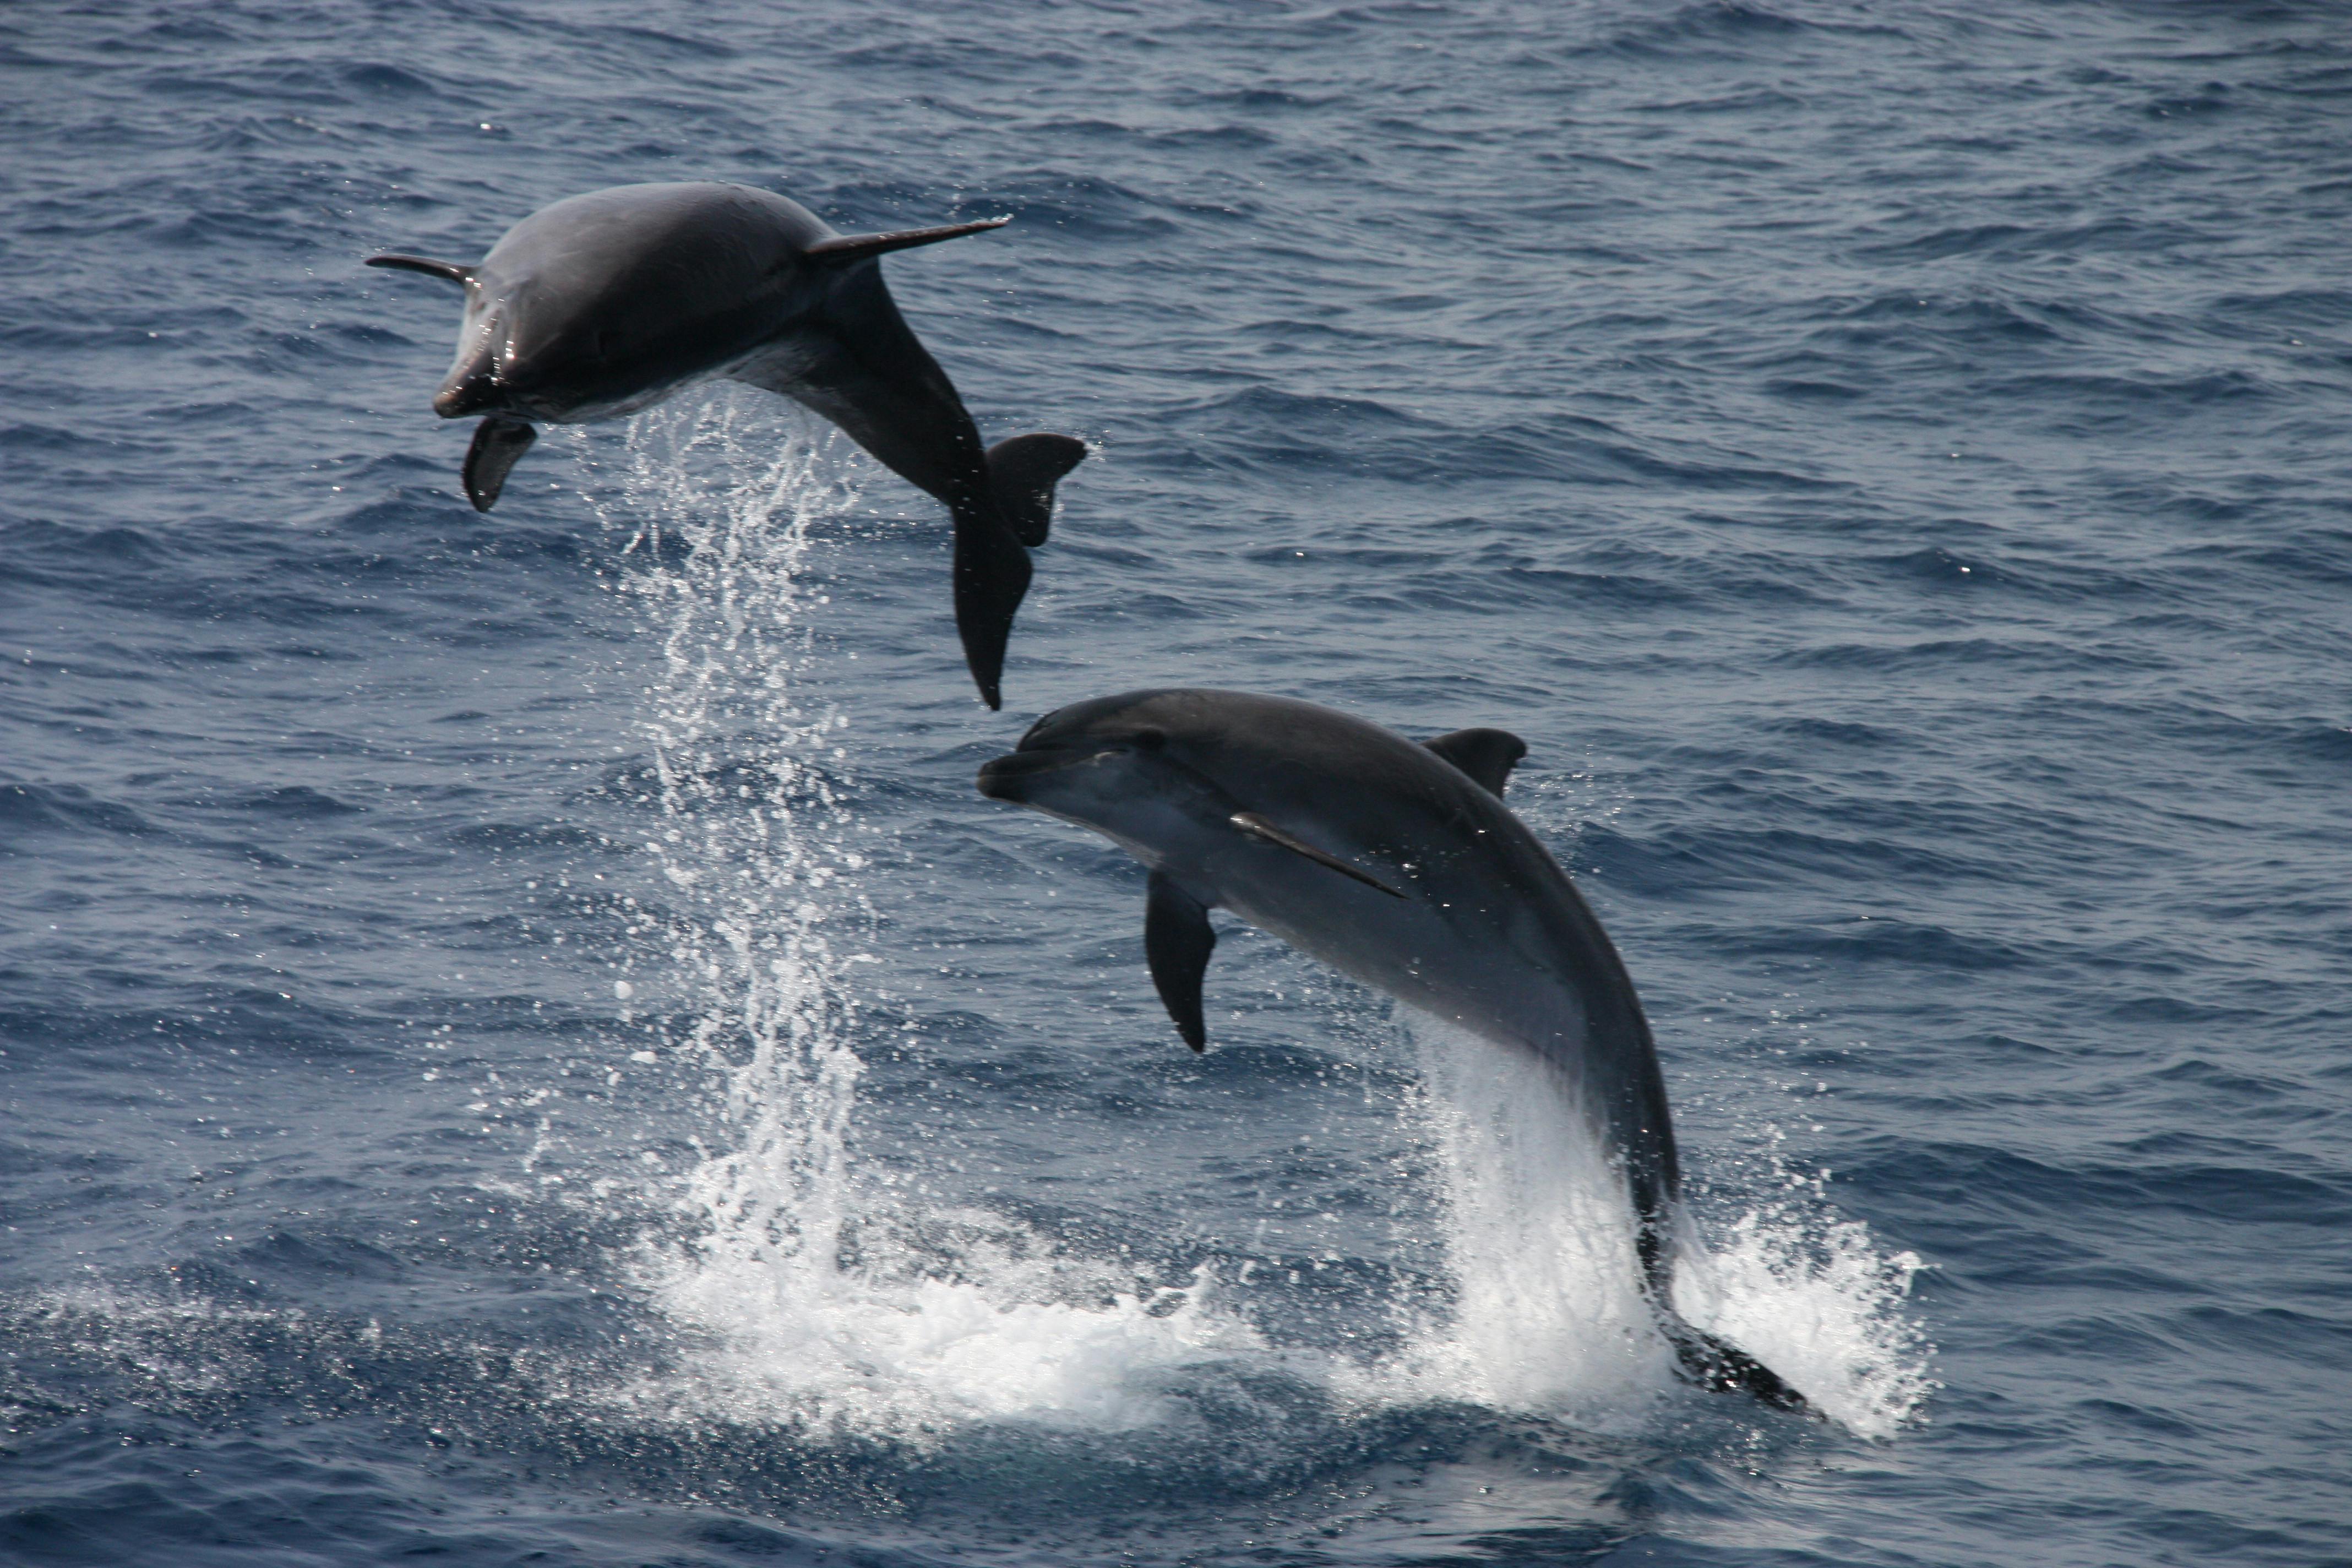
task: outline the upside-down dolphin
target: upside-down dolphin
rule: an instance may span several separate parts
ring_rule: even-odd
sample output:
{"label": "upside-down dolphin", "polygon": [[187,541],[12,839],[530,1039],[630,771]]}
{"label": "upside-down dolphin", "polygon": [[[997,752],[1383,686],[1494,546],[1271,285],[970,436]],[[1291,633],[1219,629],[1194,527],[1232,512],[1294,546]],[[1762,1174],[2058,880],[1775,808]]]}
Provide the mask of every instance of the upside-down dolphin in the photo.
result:
{"label": "upside-down dolphin", "polygon": [[1010,626],[1032,576],[1026,548],[1046,540],[1055,483],[1087,455],[1083,442],[1054,434],[1018,436],[986,449],[953,384],[912,333],[885,285],[877,258],[884,253],[1001,226],[1004,218],[888,233],[841,237],[796,202],[751,186],[702,182],[626,185],[573,196],[537,211],[509,230],[477,266],[403,255],[374,255],[367,264],[421,272],[460,284],[467,293],[455,363],[433,401],[443,418],[484,415],[463,467],[464,488],[478,510],[490,510],[515,463],[536,438],[534,422],[583,423],[633,414],[698,381],[728,376],[792,397],[839,426],[884,465],[948,505],[954,521],[954,602],[967,662],[986,702],[995,709]]}
{"label": "upside-down dolphin", "polygon": [[1012,752],[981,768],[980,792],[1089,827],[1109,837],[1149,867],[1145,944],[1151,977],[1181,1036],[1196,1052],[1206,1046],[1201,988],[1215,939],[1206,911],[1220,906],[1408,1005],[1546,1062],[1622,1165],[1639,1222],[1635,1239],[1646,1297],[1686,1379],[1715,1390],[1744,1389],[1781,1408],[1808,1409],[1802,1396],[1753,1357],[1682,1321],[1671,1304],[1679,1168],[1661,1071],[1650,1029],[1622,961],[1568,876],[1499,798],[1526,744],[1502,730],[1466,729],[1419,745],[1367,721],[1305,701],[1236,692],[1181,689],[1139,691],[1078,703],[1040,719]]}

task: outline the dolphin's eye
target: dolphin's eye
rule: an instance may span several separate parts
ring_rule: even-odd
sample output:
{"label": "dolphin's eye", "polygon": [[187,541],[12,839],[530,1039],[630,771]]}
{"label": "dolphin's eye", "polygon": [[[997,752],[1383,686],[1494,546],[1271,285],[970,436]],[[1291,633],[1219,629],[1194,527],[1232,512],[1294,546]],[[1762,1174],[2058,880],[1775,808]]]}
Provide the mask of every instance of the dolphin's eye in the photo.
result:
{"label": "dolphin's eye", "polygon": [[1143,729],[1135,732],[1131,739],[1131,743],[1136,750],[1149,753],[1160,752],[1166,746],[1167,739],[1165,732],[1157,729]]}

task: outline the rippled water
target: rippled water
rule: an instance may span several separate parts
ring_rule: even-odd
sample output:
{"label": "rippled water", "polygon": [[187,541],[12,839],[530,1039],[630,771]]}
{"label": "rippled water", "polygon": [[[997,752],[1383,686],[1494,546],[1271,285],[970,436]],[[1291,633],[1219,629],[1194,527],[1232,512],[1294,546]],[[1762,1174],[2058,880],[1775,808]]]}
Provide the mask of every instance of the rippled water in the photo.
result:
{"label": "rippled water", "polygon": [[[2346,1308],[2352,491],[2352,39],[2331,6],[1292,5],[19,7],[0,16],[0,1555],[30,1563],[2311,1563],[2342,1559],[2352,1323]],[[1212,968],[1207,1057],[1181,1048],[1140,963],[1140,873],[1113,847],[976,795],[972,771],[1055,705],[1173,681],[1307,696],[1417,733],[1496,723],[1531,742],[1511,795],[1609,921],[1657,1026],[1705,1247],[1682,1304],[1789,1373],[1834,1417],[1817,1425],[1678,1386],[1638,1320],[1608,1175],[1511,1065],[1238,928]],[[1005,230],[887,261],[895,292],[991,434],[1049,428],[1087,438],[991,716],[955,653],[940,510],[778,399],[727,389],[541,442],[486,518],[456,488],[466,430],[429,413],[457,314],[446,288],[358,266],[378,247],[473,258],[532,207],[600,184],[708,176],[787,190],[845,230],[1012,214]]]}

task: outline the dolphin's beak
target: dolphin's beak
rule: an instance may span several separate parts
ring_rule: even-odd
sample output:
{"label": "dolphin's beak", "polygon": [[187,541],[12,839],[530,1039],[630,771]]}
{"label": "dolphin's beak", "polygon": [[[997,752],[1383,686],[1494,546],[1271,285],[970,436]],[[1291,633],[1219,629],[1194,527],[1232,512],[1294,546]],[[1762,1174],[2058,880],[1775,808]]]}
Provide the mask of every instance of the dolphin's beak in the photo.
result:
{"label": "dolphin's beak", "polygon": [[1026,804],[1025,784],[1030,778],[1095,760],[1105,753],[1099,750],[1076,752],[1057,749],[1022,750],[992,760],[981,767],[976,783],[979,792],[989,798],[1020,804]]}
{"label": "dolphin's beak", "polygon": [[513,390],[511,376],[504,373],[511,368],[511,336],[500,317],[495,315],[469,327],[466,347],[468,351],[453,365],[437,390],[432,405],[443,418],[457,418],[488,413],[512,411],[502,406]]}
{"label": "dolphin's beak", "polygon": [[992,799],[1020,803],[1019,782],[1024,776],[1040,770],[1034,764],[1038,754],[1015,752],[993,759],[982,765],[978,773],[977,787],[982,795]]}
{"label": "dolphin's beak", "polygon": [[483,362],[452,374],[436,394],[433,405],[436,414],[445,418],[457,418],[491,410],[498,401],[499,390],[495,371]]}

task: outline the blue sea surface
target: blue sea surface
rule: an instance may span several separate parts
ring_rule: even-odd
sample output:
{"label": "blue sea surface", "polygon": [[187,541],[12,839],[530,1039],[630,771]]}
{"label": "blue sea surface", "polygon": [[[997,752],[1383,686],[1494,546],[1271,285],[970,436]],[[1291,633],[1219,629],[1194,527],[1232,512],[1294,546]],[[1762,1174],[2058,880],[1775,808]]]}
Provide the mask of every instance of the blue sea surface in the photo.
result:
{"label": "blue sea surface", "polygon": [[[28,1564],[1238,1564],[2179,1565],[2352,1563],[2352,18],[2333,4],[1189,0],[962,5],[228,2],[10,6],[0,23],[0,1561]],[[1658,1031],[1696,1227],[1683,1306],[1791,1377],[1820,1422],[1677,1384],[1632,1294],[1608,1168],[1521,1068],[1239,925],[1209,976],[1209,1054],[1181,1048],[1141,963],[1141,868],[1105,841],[977,795],[974,769],[1062,703],[1179,682],[1310,698],[1419,735],[1496,724],[1530,744],[1509,796],[1608,922]],[[460,300],[444,283],[360,265],[381,248],[474,260],[526,213],[596,186],[709,177],[785,191],[846,232],[1011,216],[1002,231],[887,259],[895,294],[991,437],[1048,429],[1087,440],[1013,637],[1001,715],[976,702],[953,637],[945,515],[819,420],[748,387],[698,388],[629,421],[547,432],[487,516],[457,486],[469,425],[433,417]]]}

